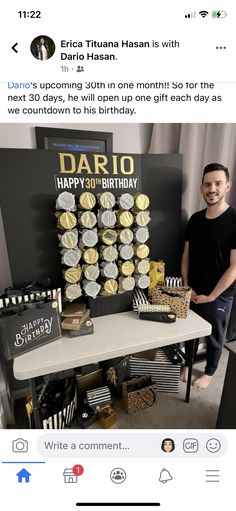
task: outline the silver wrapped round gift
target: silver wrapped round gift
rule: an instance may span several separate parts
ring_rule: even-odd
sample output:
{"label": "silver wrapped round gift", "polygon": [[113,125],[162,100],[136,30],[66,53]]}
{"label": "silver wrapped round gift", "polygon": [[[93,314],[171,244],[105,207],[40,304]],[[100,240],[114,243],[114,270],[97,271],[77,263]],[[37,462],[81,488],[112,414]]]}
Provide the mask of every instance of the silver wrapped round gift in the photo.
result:
{"label": "silver wrapped round gift", "polygon": [[115,262],[105,262],[105,261],[100,264],[101,271],[101,275],[104,277],[109,278],[116,279],[118,275],[118,268]]}
{"label": "silver wrapped round gift", "polygon": [[61,261],[63,265],[64,264],[70,267],[72,267],[77,266],[81,258],[81,250],[77,247],[73,248],[75,249],[62,249],[61,252],[62,257]]}
{"label": "silver wrapped round gift", "polygon": [[100,284],[99,284],[95,281],[91,281],[87,279],[84,279],[82,282],[83,287],[85,295],[95,298],[99,293],[101,288]]}
{"label": "silver wrapped round gift", "polygon": [[116,213],[114,212],[116,211],[100,209],[102,210],[99,210],[97,215],[98,227],[101,228],[112,228],[115,226],[116,222]]}
{"label": "silver wrapped round gift", "polygon": [[119,255],[121,259],[126,260],[131,260],[134,254],[134,250],[132,245],[124,245],[122,244],[118,246]]}
{"label": "silver wrapped round gift", "polygon": [[65,192],[60,193],[56,200],[56,209],[59,210],[72,211],[70,212],[76,211],[75,196],[74,194],[70,193],[65,191]]}
{"label": "silver wrapped round gift", "polygon": [[78,243],[78,231],[75,227],[73,230],[68,230],[63,233],[65,234],[60,235],[59,233],[58,237],[60,242],[60,247],[66,248],[68,249],[72,249],[76,247]]}
{"label": "silver wrapped round gift", "polygon": [[84,249],[82,248],[88,247],[90,248],[95,246],[98,242],[98,238],[97,229],[83,229],[80,233],[80,235],[79,248]]}

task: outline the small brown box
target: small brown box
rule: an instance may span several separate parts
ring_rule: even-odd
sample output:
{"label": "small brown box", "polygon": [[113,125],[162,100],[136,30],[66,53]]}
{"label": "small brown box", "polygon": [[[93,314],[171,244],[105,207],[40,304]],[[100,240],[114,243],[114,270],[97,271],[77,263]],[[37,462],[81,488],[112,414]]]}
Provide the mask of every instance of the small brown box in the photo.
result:
{"label": "small brown box", "polygon": [[107,429],[111,427],[116,423],[117,419],[117,414],[114,410],[110,405],[109,405],[102,408],[98,411],[98,420],[100,424],[103,428]]}
{"label": "small brown box", "polygon": [[76,379],[78,391],[78,395],[84,394],[86,391],[91,390],[97,387],[101,387],[103,385],[102,370],[103,369],[100,369],[93,372],[86,374],[87,375],[76,374]]}
{"label": "small brown box", "polygon": [[85,312],[86,306],[86,304],[84,303],[70,303],[63,309],[62,314],[63,317],[77,317],[82,318]]}

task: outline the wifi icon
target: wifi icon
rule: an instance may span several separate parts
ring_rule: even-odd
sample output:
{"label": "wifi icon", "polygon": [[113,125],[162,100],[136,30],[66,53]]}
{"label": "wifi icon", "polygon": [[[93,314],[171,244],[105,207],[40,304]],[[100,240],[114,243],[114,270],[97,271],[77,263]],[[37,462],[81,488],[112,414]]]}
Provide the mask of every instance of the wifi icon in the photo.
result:
{"label": "wifi icon", "polygon": [[204,10],[203,10],[198,13],[204,18],[209,14],[209,12]]}

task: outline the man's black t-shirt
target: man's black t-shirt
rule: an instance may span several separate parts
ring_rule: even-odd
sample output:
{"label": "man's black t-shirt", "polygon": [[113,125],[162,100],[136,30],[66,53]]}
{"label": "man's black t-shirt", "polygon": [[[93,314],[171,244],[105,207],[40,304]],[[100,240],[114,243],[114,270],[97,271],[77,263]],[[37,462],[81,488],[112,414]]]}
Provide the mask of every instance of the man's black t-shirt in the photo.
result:
{"label": "man's black t-shirt", "polygon": [[[206,218],[206,209],[192,215],[187,226],[185,239],[189,242],[189,284],[197,294],[203,294],[207,295],[211,293],[221,277],[228,268],[230,264],[230,253],[232,249],[236,249],[236,210],[230,206],[225,212],[216,218],[212,219]],[[234,283],[221,295],[234,295]]]}

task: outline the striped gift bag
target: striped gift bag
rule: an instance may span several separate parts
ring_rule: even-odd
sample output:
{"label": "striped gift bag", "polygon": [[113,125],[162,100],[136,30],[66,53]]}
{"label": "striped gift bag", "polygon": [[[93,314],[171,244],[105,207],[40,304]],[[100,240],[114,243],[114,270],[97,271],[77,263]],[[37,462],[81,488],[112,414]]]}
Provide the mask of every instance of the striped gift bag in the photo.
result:
{"label": "striped gift bag", "polygon": [[169,359],[163,350],[164,349],[158,348],[154,360],[150,360],[143,358],[132,356],[130,358],[129,371],[130,369],[130,376],[147,375],[151,375],[153,382],[157,383],[158,392],[177,393],[179,388],[179,381],[180,375],[181,363],[173,364]]}

